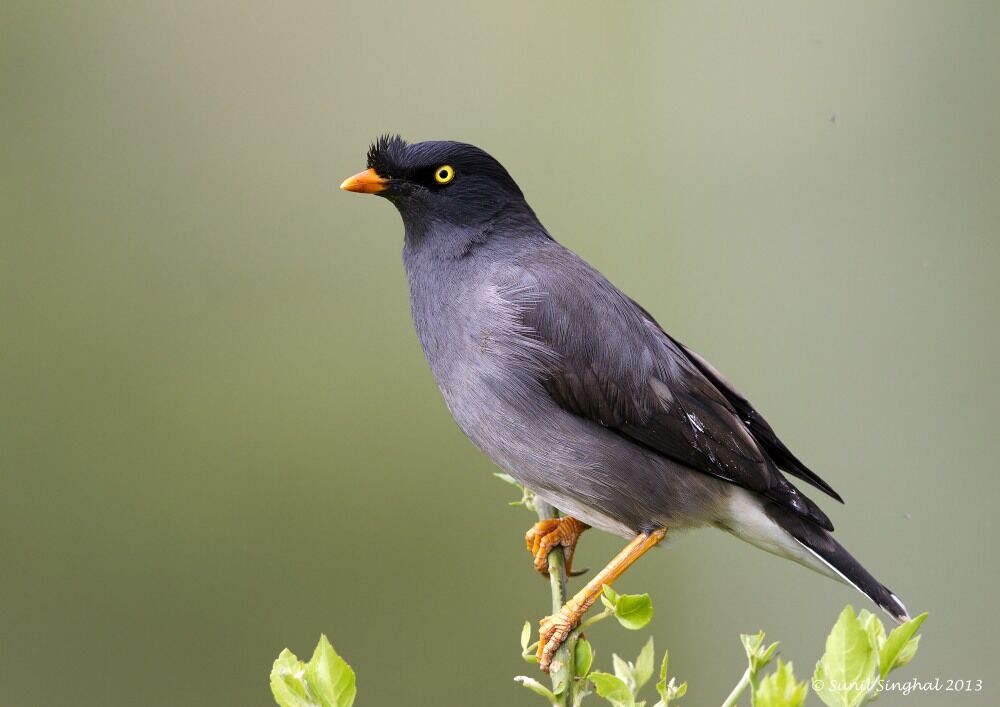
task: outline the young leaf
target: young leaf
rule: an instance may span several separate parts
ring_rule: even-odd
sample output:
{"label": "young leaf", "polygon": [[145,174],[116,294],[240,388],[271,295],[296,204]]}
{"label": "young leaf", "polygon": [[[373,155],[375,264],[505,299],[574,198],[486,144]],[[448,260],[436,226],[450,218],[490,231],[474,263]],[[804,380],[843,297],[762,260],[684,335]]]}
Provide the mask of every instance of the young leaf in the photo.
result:
{"label": "young leaf", "polygon": [[309,663],[305,667],[305,675],[310,692],[318,697],[323,707],[352,707],[356,695],[355,674],[350,667],[335,651],[325,635],[321,635],[320,640]]}
{"label": "young leaf", "polygon": [[593,672],[587,678],[593,684],[598,695],[604,698],[616,707],[635,707],[635,700],[627,685],[619,678],[611,674],[600,672]]}
{"label": "young leaf", "polygon": [[899,652],[889,671],[897,669],[906,665],[914,658],[918,648],[920,639],[920,635],[918,635],[909,640]]}
{"label": "young leaf", "polygon": [[508,474],[500,472],[494,472],[493,475],[497,478],[511,485],[521,488],[521,484]]}
{"label": "young leaf", "polygon": [[741,634],[740,638],[745,650],[747,656],[751,674],[755,675],[761,670],[766,667],[772,658],[779,644],[775,642],[769,645],[764,644],[765,633],[761,631],[756,634]]}
{"label": "young leaf", "polygon": [[526,651],[530,641],[531,633],[531,622],[526,621],[522,629],[520,639],[520,643],[522,650],[522,652]]}
{"label": "young leaf", "polygon": [[873,683],[873,674],[878,664],[878,653],[870,643],[869,634],[855,615],[852,607],[848,605],[841,613],[827,638],[824,653],[818,662],[813,677],[813,685],[818,697],[829,707],[854,707],[861,702]]}
{"label": "young leaf", "polygon": [[593,650],[589,641],[585,637],[580,637],[577,641],[574,652],[574,670],[576,677],[585,678],[589,672],[593,662]]}
{"label": "young leaf", "polygon": [[530,690],[543,697],[553,705],[558,705],[558,698],[547,688],[536,680],[526,676],[518,676],[513,679]]}
{"label": "young leaf", "polygon": [[621,625],[630,630],[637,630],[649,623],[653,615],[652,603],[648,594],[639,595],[618,595],[615,605],[615,615]]}
{"label": "young leaf", "polygon": [[287,649],[283,650],[274,664],[270,676],[271,689],[277,703],[282,707],[351,707],[356,696],[355,675],[352,669],[334,650],[325,635],[321,635],[320,640],[309,663],[305,664]]}
{"label": "young leaf", "polygon": [[494,476],[503,481],[519,489],[523,496],[517,501],[509,502],[508,505],[513,506],[521,506],[530,510],[533,508],[534,500],[534,493],[522,485],[518,481],[508,474],[495,472]]}
{"label": "young leaf", "polygon": [[669,651],[665,650],[660,670],[659,679],[655,686],[658,693],[661,697],[661,701],[666,702],[666,697],[665,693],[667,686],[667,674],[669,659]]}
{"label": "young leaf", "polygon": [[632,669],[635,685],[635,692],[638,693],[649,680],[652,676],[654,668],[654,655],[655,655],[653,638],[651,635],[647,642],[641,650]]}
{"label": "young leaf", "polygon": [[278,704],[282,707],[312,707],[318,704],[311,699],[303,679],[304,665],[287,647],[279,655],[273,665],[270,675],[270,684],[273,696]]}
{"label": "young leaf", "polygon": [[675,682],[675,678],[671,678],[666,687],[664,699],[665,707],[669,704],[670,701],[679,699],[686,695],[688,685],[685,681],[677,685]]}
{"label": "young leaf", "polygon": [[605,607],[609,609],[614,610],[618,600],[618,594],[612,588],[610,585],[603,585],[602,590],[601,600]]}
{"label": "young leaf", "polygon": [[884,678],[889,672],[905,665],[912,659],[916,652],[919,642],[919,636],[913,637],[929,614],[925,612],[892,630],[881,647],[879,654],[880,678]]}
{"label": "young leaf", "polygon": [[878,616],[863,608],[859,613],[859,621],[868,634],[870,643],[877,652],[880,651],[885,641],[885,628]]}
{"label": "young leaf", "polygon": [[667,675],[669,656],[668,651],[665,651],[660,670],[660,678],[655,687],[661,698],[653,707],[669,707],[669,703],[673,700],[679,699],[686,694],[687,686],[686,682],[676,685],[674,677],[667,681]]}
{"label": "young leaf", "polygon": [[616,654],[612,655],[615,676],[624,683],[626,684],[630,692],[634,694],[636,690],[635,678],[633,672],[633,668],[631,664],[626,662]]}
{"label": "young leaf", "polygon": [[764,631],[762,630],[755,634],[740,634],[740,639],[742,643],[749,660],[752,659],[759,651],[764,639],[765,635]]}
{"label": "young leaf", "polygon": [[785,663],[778,657],[776,670],[762,679],[753,688],[752,700],[754,707],[802,707],[807,693],[807,683],[797,681],[794,676],[792,663]]}

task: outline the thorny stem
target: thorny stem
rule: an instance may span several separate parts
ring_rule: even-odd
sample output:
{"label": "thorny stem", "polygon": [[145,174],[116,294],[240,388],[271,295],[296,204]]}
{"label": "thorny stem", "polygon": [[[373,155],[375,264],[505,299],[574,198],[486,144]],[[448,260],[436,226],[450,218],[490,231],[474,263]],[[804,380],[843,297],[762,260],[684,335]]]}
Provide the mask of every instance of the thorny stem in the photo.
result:
{"label": "thorny stem", "polygon": [[[557,651],[553,659],[550,676],[554,693],[562,686],[562,693],[557,693],[558,705],[567,706],[572,705],[573,680],[574,670],[573,659],[576,640],[576,636],[572,634]],[[560,545],[548,554],[548,564],[551,592],[552,614],[557,613],[568,599],[567,575],[563,550]],[[532,501],[539,520],[553,519],[559,517],[559,512],[536,495]]]}

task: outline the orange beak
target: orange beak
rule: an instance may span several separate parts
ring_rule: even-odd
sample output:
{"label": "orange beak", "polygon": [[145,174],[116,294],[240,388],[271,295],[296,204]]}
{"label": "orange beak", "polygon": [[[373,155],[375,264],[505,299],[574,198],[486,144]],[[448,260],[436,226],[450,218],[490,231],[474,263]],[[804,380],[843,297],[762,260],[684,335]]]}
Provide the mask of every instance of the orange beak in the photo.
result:
{"label": "orange beak", "polygon": [[384,191],[387,186],[387,181],[377,174],[374,169],[368,169],[353,176],[347,179],[340,185],[340,189],[351,192],[366,193],[378,193]]}

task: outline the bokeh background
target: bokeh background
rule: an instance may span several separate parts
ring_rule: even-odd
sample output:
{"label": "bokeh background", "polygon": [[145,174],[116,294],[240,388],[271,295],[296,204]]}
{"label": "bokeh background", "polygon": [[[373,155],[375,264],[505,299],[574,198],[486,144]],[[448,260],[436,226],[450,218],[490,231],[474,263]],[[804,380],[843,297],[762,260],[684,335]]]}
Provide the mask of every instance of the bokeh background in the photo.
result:
{"label": "bokeh background", "polygon": [[[520,537],[532,520],[448,417],[411,329],[398,216],[387,202],[338,192],[339,181],[361,168],[369,140],[387,129],[413,139],[454,138],[485,146],[508,167],[553,235],[588,259],[739,384],[801,456],[846,496],[848,506],[825,502],[843,542],[916,611],[930,610],[919,655],[903,677],[983,679],[982,694],[885,696],[886,704],[997,704],[1000,694],[995,671],[1000,383],[997,370],[1000,233],[1000,5],[995,2],[762,3],[18,2],[0,5],[0,703],[4,705],[269,705],[268,670],[282,647],[307,656],[322,631],[359,672],[359,704],[498,705],[541,703],[510,678],[534,670],[519,659],[518,628],[546,612],[548,588],[532,571]],[[821,653],[824,634],[845,602],[868,606],[853,591],[710,530],[643,562],[620,582],[622,591],[650,591],[657,611],[651,631],[690,690],[685,705],[719,704],[743,669],[738,633],[765,628],[806,676]],[[633,655],[646,636],[603,625],[593,632],[600,667],[609,669],[611,650]],[[586,535],[579,565],[597,568],[622,544],[616,537]]]}

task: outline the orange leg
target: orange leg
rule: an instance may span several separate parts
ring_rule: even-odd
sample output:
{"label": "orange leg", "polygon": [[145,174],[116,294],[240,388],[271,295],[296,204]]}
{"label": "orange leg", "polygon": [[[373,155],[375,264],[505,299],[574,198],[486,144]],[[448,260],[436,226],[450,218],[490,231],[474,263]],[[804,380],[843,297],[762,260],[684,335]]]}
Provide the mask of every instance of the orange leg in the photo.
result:
{"label": "orange leg", "polygon": [[540,621],[538,650],[537,654],[540,666],[544,672],[548,672],[554,654],[570,633],[579,623],[581,618],[602,593],[604,585],[610,585],[646,552],[661,541],[666,534],[667,529],[658,529],[646,534],[639,534],[603,569],[579,592],[570,599],[556,614],[546,617]]}
{"label": "orange leg", "polygon": [[548,577],[548,566],[547,559],[550,552],[559,545],[563,548],[567,575],[576,576],[572,571],[572,560],[579,537],[590,526],[568,516],[558,518],[538,521],[526,534],[525,538],[527,549],[533,555],[535,569],[544,576]]}

